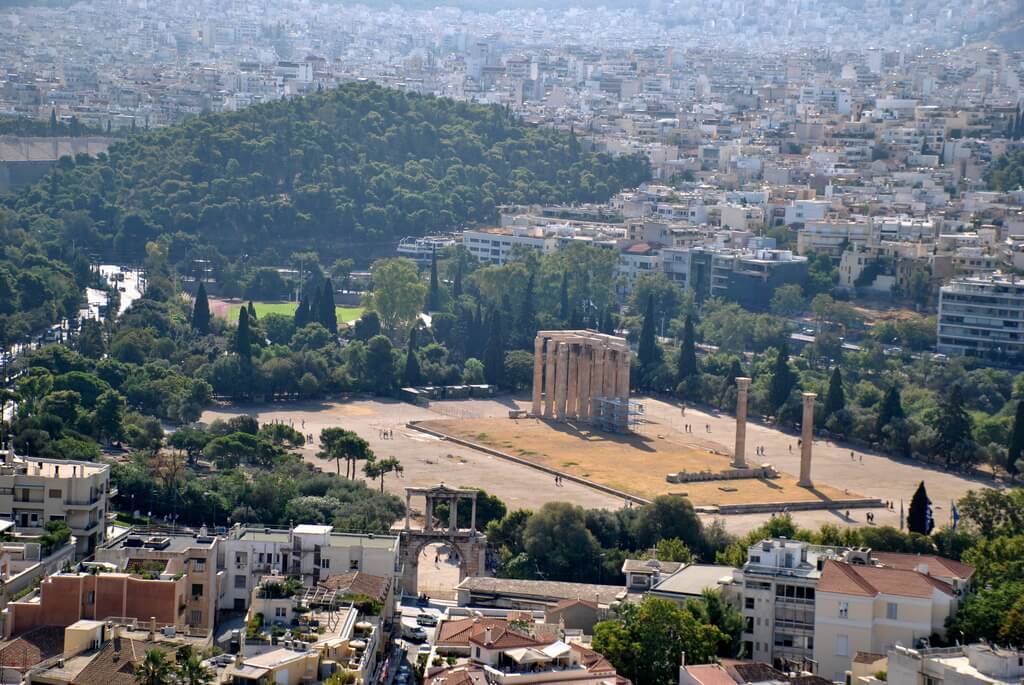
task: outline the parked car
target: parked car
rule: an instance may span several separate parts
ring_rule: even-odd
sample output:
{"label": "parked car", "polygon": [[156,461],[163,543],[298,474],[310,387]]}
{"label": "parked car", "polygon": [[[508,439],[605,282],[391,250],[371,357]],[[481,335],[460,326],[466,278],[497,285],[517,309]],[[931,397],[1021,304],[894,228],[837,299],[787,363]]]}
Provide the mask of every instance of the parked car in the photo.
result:
{"label": "parked car", "polygon": [[436,617],[430,614],[426,613],[421,613],[417,615],[416,620],[417,625],[422,626],[434,627],[437,625],[438,621]]}
{"label": "parked car", "polygon": [[423,628],[416,626],[403,626],[403,630],[402,632],[403,638],[411,642],[420,643],[427,641],[427,635]]}

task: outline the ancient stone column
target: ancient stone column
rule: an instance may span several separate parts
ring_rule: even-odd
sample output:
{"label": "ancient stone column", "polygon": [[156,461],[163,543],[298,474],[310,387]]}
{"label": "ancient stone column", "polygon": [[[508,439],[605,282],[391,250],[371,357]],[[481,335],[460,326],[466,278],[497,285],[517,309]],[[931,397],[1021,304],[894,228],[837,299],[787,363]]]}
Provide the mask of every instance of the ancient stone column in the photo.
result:
{"label": "ancient stone column", "polygon": [[410,531],[410,522],[411,500],[411,494],[407,490],[406,497],[406,504],[405,525],[404,527],[406,531]]}
{"label": "ancient stone column", "polygon": [[563,342],[558,344],[557,351],[557,358],[555,375],[556,379],[555,382],[556,387],[555,394],[555,416],[557,420],[564,421],[566,417],[567,391],[567,381],[569,361],[569,345]]}
{"label": "ancient stone column", "polygon": [[567,403],[566,414],[569,419],[576,419],[578,415],[578,370],[579,346],[575,344],[570,344],[568,355],[567,394]]}
{"label": "ancient stone column", "polygon": [[629,382],[630,371],[629,354],[626,352],[619,352],[619,362],[617,370],[616,387],[616,397],[623,400],[628,400],[630,393],[630,380]]}
{"label": "ancient stone column", "polygon": [[428,494],[426,497],[424,531],[429,532],[433,532],[433,500]]}
{"label": "ancient stone column", "polygon": [[474,533],[476,530],[476,524],[477,500],[475,494],[471,499],[472,506],[471,507],[471,524],[470,528]]}
{"label": "ancient stone column", "polygon": [[813,433],[814,409],[814,402],[816,393],[802,393],[803,401],[802,432],[800,475],[798,485],[802,487],[813,487],[811,476],[811,468]]}
{"label": "ancient stone column", "polygon": [[459,498],[457,496],[450,498],[449,509],[449,531],[455,532],[458,528],[457,517],[457,510]]}
{"label": "ancient stone column", "polygon": [[604,385],[604,395],[610,398],[617,397],[617,380],[619,360],[621,352],[617,350],[608,350],[604,369],[605,375],[603,383]]}
{"label": "ancient stone column", "polygon": [[580,346],[580,352],[578,362],[578,376],[579,380],[578,401],[578,415],[581,420],[588,420],[590,416],[591,402],[591,390],[592,360],[593,348],[588,344]]}
{"label": "ancient stone column", "polygon": [[544,380],[544,417],[548,418],[552,418],[554,414],[553,410],[555,397],[556,365],[556,357],[557,342],[553,339],[548,339],[546,343],[546,370]]}
{"label": "ancient stone column", "polygon": [[542,409],[543,386],[544,340],[541,336],[537,336],[535,340],[533,382],[532,391],[532,412],[534,416],[540,416]]}
{"label": "ancient stone column", "polygon": [[748,468],[745,459],[745,443],[748,397],[748,391],[752,378],[744,377],[737,377],[736,426],[734,456],[732,464],[733,468],[740,469]]}
{"label": "ancient stone column", "polygon": [[604,368],[606,363],[607,351],[602,347],[593,350],[593,357],[591,383],[591,397],[602,397],[605,395],[604,390]]}

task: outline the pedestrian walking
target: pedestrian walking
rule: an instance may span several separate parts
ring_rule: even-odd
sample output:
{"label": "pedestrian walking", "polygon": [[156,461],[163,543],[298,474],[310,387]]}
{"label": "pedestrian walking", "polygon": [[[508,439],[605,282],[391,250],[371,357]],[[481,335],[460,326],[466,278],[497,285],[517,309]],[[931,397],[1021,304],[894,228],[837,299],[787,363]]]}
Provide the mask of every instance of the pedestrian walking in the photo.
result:
{"label": "pedestrian walking", "polygon": [[863,463],[863,454],[859,455],[859,462],[862,463]]}

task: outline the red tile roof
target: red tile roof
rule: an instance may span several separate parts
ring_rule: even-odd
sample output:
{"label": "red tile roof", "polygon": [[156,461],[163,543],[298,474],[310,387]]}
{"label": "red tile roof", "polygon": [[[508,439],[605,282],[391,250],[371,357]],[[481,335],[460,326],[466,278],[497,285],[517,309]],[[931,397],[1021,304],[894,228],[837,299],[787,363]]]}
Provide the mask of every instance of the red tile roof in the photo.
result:
{"label": "red tile roof", "polygon": [[916,571],[884,567],[855,565],[829,560],[825,563],[817,588],[818,593],[825,592],[872,597],[882,594],[897,596],[928,598],[937,590],[951,596],[955,594],[953,588],[947,583]]}
{"label": "red tile roof", "polygon": [[61,654],[63,650],[64,628],[59,626],[41,626],[30,630],[5,642],[0,643],[0,666],[15,669],[23,672],[45,660]]}
{"label": "red tile roof", "polygon": [[685,667],[686,672],[698,682],[702,685],[736,685],[736,683],[726,670],[717,664],[709,664],[705,665],[697,665]]}
{"label": "red tile roof", "polygon": [[906,570],[915,570],[922,564],[927,565],[929,575],[935,576],[942,575],[966,580],[972,577],[975,571],[974,567],[954,560],[935,555],[926,555],[886,552],[872,552],[872,557],[886,566]]}

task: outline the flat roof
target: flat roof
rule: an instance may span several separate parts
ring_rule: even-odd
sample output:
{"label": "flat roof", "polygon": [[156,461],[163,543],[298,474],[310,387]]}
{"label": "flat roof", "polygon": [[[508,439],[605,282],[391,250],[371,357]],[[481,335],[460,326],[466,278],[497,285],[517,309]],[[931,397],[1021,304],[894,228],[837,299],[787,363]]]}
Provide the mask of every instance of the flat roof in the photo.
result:
{"label": "flat roof", "polygon": [[[189,549],[209,549],[215,544],[216,538],[209,537],[205,542],[200,542],[197,535],[186,533],[154,532],[156,533],[130,531],[129,533],[105,544],[99,549],[118,550],[124,550],[129,552],[129,556],[144,557],[154,553],[166,553],[183,552]],[[167,545],[159,548],[146,545],[152,540],[166,541]],[[141,540],[143,544],[126,544],[133,539]]]}
{"label": "flat roof", "polygon": [[704,590],[710,588],[717,588],[723,578],[732,579],[733,567],[721,565],[713,565],[691,564],[664,578],[651,589],[651,593],[659,593],[689,595],[697,596]]}

